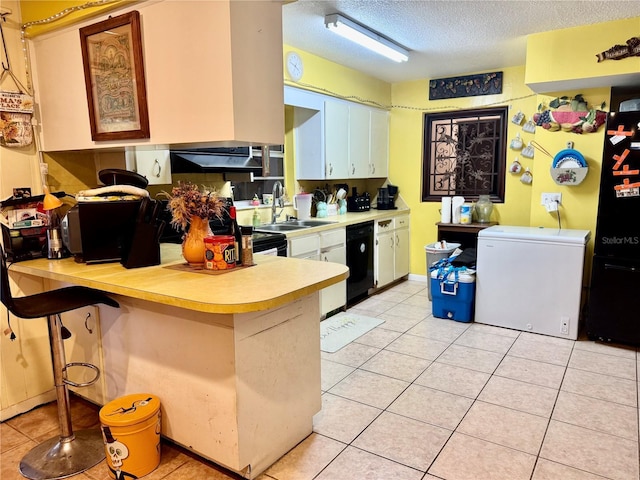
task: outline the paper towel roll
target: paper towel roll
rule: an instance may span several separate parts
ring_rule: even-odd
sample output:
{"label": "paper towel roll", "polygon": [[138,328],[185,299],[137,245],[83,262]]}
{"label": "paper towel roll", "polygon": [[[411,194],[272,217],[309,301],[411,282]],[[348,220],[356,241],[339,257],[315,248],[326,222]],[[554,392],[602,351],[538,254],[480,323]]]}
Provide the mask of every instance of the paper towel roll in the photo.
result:
{"label": "paper towel roll", "polygon": [[454,196],[452,199],[452,223],[457,224],[461,223],[460,222],[460,208],[465,201],[464,197],[460,196]]}
{"label": "paper towel roll", "polygon": [[452,203],[451,197],[442,197],[441,202],[441,223],[451,223]]}

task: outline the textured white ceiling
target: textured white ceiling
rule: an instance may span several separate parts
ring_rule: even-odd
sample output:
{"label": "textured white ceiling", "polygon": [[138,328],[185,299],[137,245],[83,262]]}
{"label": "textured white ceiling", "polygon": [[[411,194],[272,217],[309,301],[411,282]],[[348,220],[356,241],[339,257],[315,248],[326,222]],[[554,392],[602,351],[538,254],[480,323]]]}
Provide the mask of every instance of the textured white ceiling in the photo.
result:
{"label": "textured white ceiling", "polygon": [[[298,0],[283,6],[283,35],[285,43],[391,83],[428,78],[437,78],[479,71],[489,71],[511,66],[525,65],[526,39],[528,34],[626,18],[638,17],[637,35],[640,36],[640,0],[617,1],[575,0],[375,0]],[[324,16],[331,13],[341,13],[365,25],[411,50],[409,62],[398,64],[356,45],[328,31],[324,25]],[[580,50],[581,38],[575,38],[575,48]],[[618,38],[615,43],[624,43],[628,38]]]}

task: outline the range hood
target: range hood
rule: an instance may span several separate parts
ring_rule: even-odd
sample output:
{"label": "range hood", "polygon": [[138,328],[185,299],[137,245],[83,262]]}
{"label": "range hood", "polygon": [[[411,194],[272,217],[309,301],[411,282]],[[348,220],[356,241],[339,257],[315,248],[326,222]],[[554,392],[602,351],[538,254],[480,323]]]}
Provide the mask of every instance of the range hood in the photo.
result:
{"label": "range hood", "polygon": [[211,148],[176,150],[171,150],[170,154],[171,168],[172,173],[206,173],[211,172],[220,173],[237,171],[259,175],[262,173],[262,158],[258,157],[252,157],[250,151],[250,147],[232,147],[228,148]]}

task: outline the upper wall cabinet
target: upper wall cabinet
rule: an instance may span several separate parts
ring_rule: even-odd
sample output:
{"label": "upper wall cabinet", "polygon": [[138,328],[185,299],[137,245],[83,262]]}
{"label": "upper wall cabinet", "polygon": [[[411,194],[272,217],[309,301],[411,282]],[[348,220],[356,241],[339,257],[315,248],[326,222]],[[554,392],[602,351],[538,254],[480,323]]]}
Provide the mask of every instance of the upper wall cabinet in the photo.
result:
{"label": "upper wall cabinet", "polygon": [[[330,101],[324,101],[324,148],[325,152],[324,169],[324,178],[331,179],[340,179],[347,178],[349,161],[349,106],[345,103]],[[302,173],[307,167],[305,157],[301,156],[298,165]],[[304,137],[300,140],[304,141]]]}
{"label": "upper wall cabinet", "polygon": [[294,106],[294,135],[296,170],[296,179],[301,180],[312,180],[360,178],[385,178],[388,174],[388,145],[389,139],[388,112],[378,109],[290,87],[285,87],[285,104]]}
{"label": "upper wall cabinet", "polygon": [[114,16],[133,10],[141,12],[142,45],[151,135],[149,139],[95,142],[91,138],[79,29],[106,19],[106,15],[29,40],[34,74],[35,97],[41,124],[41,148],[46,151],[53,151],[151,145],[193,145],[211,143],[223,143],[227,145],[268,144],[284,144],[283,74],[282,61],[282,7],[280,2],[219,0],[215,1],[177,1],[166,0],[141,2],[110,14]]}
{"label": "upper wall cabinet", "polygon": [[388,177],[389,141],[389,112],[382,110],[370,109],[370,133],[371,137],[370,142],[369,176],[372,177],[384,178]]}

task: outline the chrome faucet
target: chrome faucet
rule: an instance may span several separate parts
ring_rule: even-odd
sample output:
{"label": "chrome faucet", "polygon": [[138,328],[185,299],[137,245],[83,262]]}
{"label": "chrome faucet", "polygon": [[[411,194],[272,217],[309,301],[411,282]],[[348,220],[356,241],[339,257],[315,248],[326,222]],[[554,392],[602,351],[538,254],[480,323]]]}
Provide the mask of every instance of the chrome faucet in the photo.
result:
{"label": "chrome faucet", "polygon": [[273,200],[272,207],[271,223],[275,224],[277,219],[282,212],[282,210],[278,213],[276,213],[277,207],[279,203],[280,208],[284,209],[284,199],[283,201],[284,192],[283,187],[280,181],[275,181],[272,191]]}

